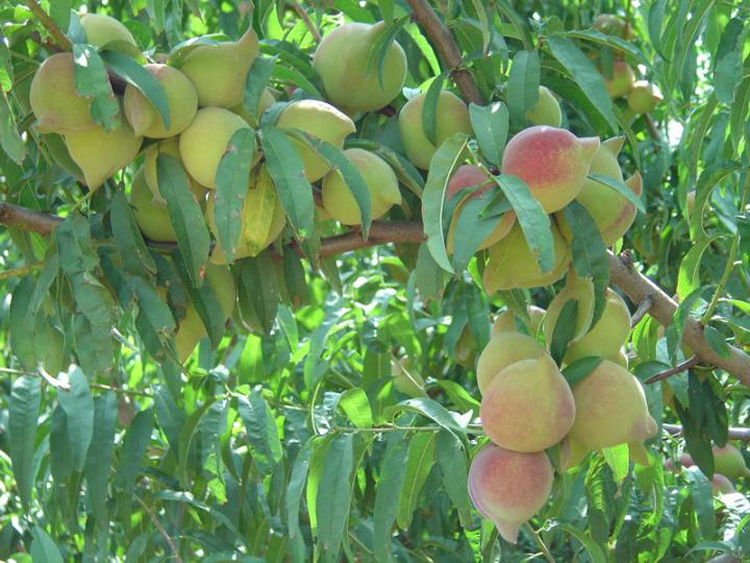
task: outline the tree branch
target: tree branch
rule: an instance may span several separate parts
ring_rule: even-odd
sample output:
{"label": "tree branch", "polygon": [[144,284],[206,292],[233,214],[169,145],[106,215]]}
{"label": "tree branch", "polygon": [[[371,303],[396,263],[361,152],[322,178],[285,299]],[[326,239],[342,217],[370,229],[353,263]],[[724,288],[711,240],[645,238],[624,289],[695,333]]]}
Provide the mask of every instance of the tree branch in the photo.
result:
{"label": "tree branch", "polygon": [[645,381],[644,384],[650,384],[667,379],[668,378],[679,373],[686,371],[699,364],[698,356],[693,355],[690,358],[674,367],[657,374]]}
{"label": "tree branch", "polygon": [[32,12],[40,22],[47,30],[55,41],[64,51],[72,51],[72,43],[59,28],[55,23],[39,4],[34,0],[21,0]]}
{"label": "tree branch", "polygon": [[406,0],[413,11],[416,22],[426,32],[443,64],[449,70],[452,77],[462,94],[463,100],[484,106],[484,100],[469,71],[463,67],[463,59],[450,31],[439,19],[426,0]]}
{"label": "tree branch", "polygon": [[50,235],[55,228],[64,220],[61,217],[38,212],[12,204],[4,202],[0,202],[0,223],[11,226],[16,226],[22,229],[44,235]]}
{"label": "tree branch", "polygon": [[[750,428],[730,427],[728,430],[728,438],[731,440],[750,441]],[[661,426],[665,431],[672,435],[681,435],[683,431],[683,426],[676,424],[666,424],[666,423]]]}

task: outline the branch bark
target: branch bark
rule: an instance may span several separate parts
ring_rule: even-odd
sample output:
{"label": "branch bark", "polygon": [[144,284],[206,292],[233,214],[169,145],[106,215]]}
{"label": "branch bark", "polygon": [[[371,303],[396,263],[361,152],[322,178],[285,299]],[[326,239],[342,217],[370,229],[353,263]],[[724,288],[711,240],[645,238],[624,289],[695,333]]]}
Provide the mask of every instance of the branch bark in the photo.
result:
{"label": "branch bark", "polygon": [[[728,432],[728,438],[731,440],[750,441],[750,428],[729,427]],[[672,435],[681,435],[683,431],[683,426],[676,424],[663,424],[662,427],[665,431]]]}
{"label": "branch bark", "polygon": [[59,28],[55,23],[39,4],[34,0],[22,0],[23,3],[31,10],[34,15],[47,30],[58,45],[65,51],[72,51],[72,43]]}

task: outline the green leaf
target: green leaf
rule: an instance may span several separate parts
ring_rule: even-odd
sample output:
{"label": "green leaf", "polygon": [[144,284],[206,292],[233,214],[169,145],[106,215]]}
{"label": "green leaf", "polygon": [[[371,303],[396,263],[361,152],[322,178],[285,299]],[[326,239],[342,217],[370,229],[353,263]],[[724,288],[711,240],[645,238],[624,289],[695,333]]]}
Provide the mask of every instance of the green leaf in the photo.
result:
{"label": "green leaf", "polygon": [[87,484],[87,495],[95,517],[101,526],[106,522],[107,514],[106,504],[109,496],[108,491],[109,472],[111,467],[115,443],[115,434],[117,419],[117,401],[114,392],[107,392],[94,399],[93,434],[86,458],[85,473]]}
{"label": "green leaf", "polygon": [[204,416],[209,411],[215,400],[215,396],[211,396],[185,420],[179,429],[178,446],[178,463],[177,474],[181,484],[184,489],[188,489],[190,485],[189,467],[190,461],[189,461],[193,440],[200,423]]}
{"label": "green leaf", "polygon": [[34,463],[35,441],[39,410],[41,402],[41,387],[39,378],[28,376],[21,376],[14,381],[12,386],[9,407],[8,433],[9,443],[9,451],[18,492],[24,507],[28,509],[31,501],[34,478]]}
{"label": "green leaf", "polygon": [[578,301],[572,299],[565,302],[555,325],[550,346],[550,353],[555,362],[561,366],[569,342],[571,341],[575,334],[575,330],[578,306]]}
{"label": "green leaf", "polygon": [[444,208],[446,204],[445,195],[450,175],[457,166],[462,158],[469,139],[465,134],[458,133],[445,140],[440,146],[432,158],[429,172],[423,195],[422,206],[423,227],[427,238],[427,247],[435,261],[440,267],[449,272],[453,273],[445,246],[445,232],[447,225],[443,224]]}
{"label": "green leaf", "polygon": [[160,116],[165,129],[170,129],[171,123],[167,94],[161,83],[147,70],[129,55],[116,51],[103,51],[100,55],[109,68],[116,74],[142,92],[145,97],[156,110]]}
{"label": "green leaf", "polygon": [[242,230],[242,218],[243,208],[248,189],[249,176],[256,148],[255,131],[250,128],[240,128],[232,136],[226,150],[219,163],[216,174],[216,190],[214,214],[218,239],[229,263],[233,261],[235,248]]}
{"label": "green leaf", "polygon": [[712,490],[710,481],[695,465],[685,469],[684,473],[690,484],[689,488],[702,537],[706,539],[710,539],[714,537],[716,529],[716,517],[714,509],[714,503]]}
{"label": "green leaf", "polygon": [[665,332],[667,340],[667,345],[670,361],[675,364],[677,351],[681,346],[685,325],[696,302],[700,299],[705,287],[700,287],[688,295],[679,303],[670,323],[666,328]]}
{"label": "green leaf", "polygon": [[629,451],[627,443],[611,447],[603,448],[602,452],[606,461],[613,473],[615,480],[618,484],[622,484],[624,480],[627,476],[629,471]]}
{"label": "green leaf", "polygon": [[453,504],[458,510],[460,519],[463,525],[467,525],[470,520],[471,503],[468,492],[468,465],[465,445],[453,434],[446,430],[442,430],[437,433],[436,453],[443,484]]}
{"label": "green leaf", "polygon": [[269,79],[274,69],[277,57],[267,58],[261,57],[257,57],[250,69],[246,80],[243,97],[243,103],[245,112],[254,120],[250,125],[256,126],[258,120],[257,111],[261,97],[266,88]]}
{"label": "green leaf", "polygon": [[136,414],[125,434],[121,451],[118,457],[117,469],[114,481],[115,485],[127,495],[131,494],[135,487],[136,478],[141,469],[141,463],[148,447],[154,427],[154,414],[153,409],[147,409]]}
{"label": "green leaf", "polygon": [[716,354],[723,358],[727,358],[731,357],[730,349],[725,336],[721,334],[718,330],[710,326],[706,326],[704,329],[704,336]]}
{"label": "green leaf", "polygon": [[71,17],[72,0],[49,0],[49,14],[51,18],[60,30],[66,32],[69,26]]}
{"label": "green leaf", "polygon": [[94,403],[86,377],[81,369],[76,366],[68,374],[69,390],[58,389],[58,400],[60,405],[66,413],[67,421],[67,428],[76,469],[80,472],[84,469],[88,450],[92,440],[94,429]]}
{"label": "green leaf", "polygon": [[144,315],[152,329],[159,336],[166,337],[174,331],[176,326],[172,313],[168,306],[151,283],[138,276],[126,275],[126,280],[138,303],[140,311]]}
{"label": "green leaf", "polygon": [[380,561],[388,561],[392,550],[390,541],[393,524],[396,519],[402,489],[405,477],[404,467],[409,452],[408,443],[404,438],[403,433],[395,433],[389,437],[380,472],[380,477],[376,486],[373,514],[373,542],[375,557]]}
{"label": "green leaf", "polygon": [[420,243],[417,259],[416,269],[414,273],[416,285],[419,291],[420,296],[423,302],[427,303],[431,300],[437,300],[442,297],[445,286],[445,279],[444,270],[437,264],[425,243]]}
{"label": "green leaf", "polygon": [[306,554],[304,538],[299,525],[299,518],[301,510],[301,499],[307,477],[311,454],[311,441],[307,441],[298,454],[293,466],[286,492],[285,503],[287,530],[287,535],[291,543],[292,559],[295,563],[302,563],[305,559]]}
{"label": "green leaf", "polygon": [[516,123],[526,123],[525,113],[534,107],[538,100],[541,68],[538,52],[521,50],[517,52],[513,60],[508,80],[506,98],[510,112]]}
{"label": "green leaf", "polygon": [[[466,269],[471,259],[484,241],[497,227],[504,218],[504,213],[500,207],[494,206],[492,216],[482,216],[487,204],[487,198],[492,196],[489,192],[479,197],[465,196],[463,205],[457,210],[459,214],[453,232],[453,247],[452,264],[455,272],[460,272]],[[505,211],[512,210],[510,203],[505,199]]]}
{"label": "green leaf", "polygon": [[352,388],[343,393],[338,401],[338,405],[357,428],[371,428],[373,425],[373,419],[372,412],[366,392],[361,388]]}
{"label": "green leaf", "polygon": [[353,463],[353,434],[342,434],[333,438],[328,446],[318,488],[315,508],[317,517],[317,535],[321,552],[321,560],[325,562],[334,563],[338,561],[341,544],[350,510],[351,492],[349,481]]}
{"label": "green leaf", "polygon": [[259,326],[255,328],[269,335],[276,319],[279,302],[278,286],[275,276],[273,260],[269,252],[263,252],[254,258],[250,257],[240,260],[239,281],[239,298],[240,310],[245,321],[252,325],[252,320],[256,320]]}
{"label": "green leaf", "polygon": [[705,250],[718,240],[727,236],[722,234],[718,234],[711,237],[702,238],[694,242],[692,246],[685,255],[680,264],[677,285],[677,294],[681,301],[689,294],[698,289],[701,285],[699,274],[701,261]]}
{"label": "green leaf", "polygon": [[569,534],[576,538],[583,546],[586,550],[593,563],[606,563],[607,559],[604,553],[597,543],[584,531],[577,528],[569,524],[556,520],[549,520],[542,530],[549,531],[560,530]]}
{"label": "green leaf", "polygon": [[74,472],[74,463],[71,449],[69,445],[69,437],[67,431],[67,417],[64,410],[58,404],[53,411],[50,429],[50,469],[54,480],[58,483],[64,482]]}
{"label": "green leaf", "polygon": [[422,432],[415,435],[409,443],[407,461],[403,469],[404,473],[403,484],[398,504],[397,521],[401,530],[409,528],[414,510],[416,508],[419,494],[433,466],[435,454],[436,440],[436,432]]}
{"label": "green leaf", "polygon": [[612,112],[610,99],[601,75],[586,56],[571,40],[560,34],[554,34],[548,37],[548,43],[552,54],[572,75],[573,79],[596,109],[614,131],[618,130],[617,120]]}
{"label": "green leaf", "polygon": [[536,255],[539,266],[543,273],[550,272],[554,265],[555,260],[553,238],[550,229],[550,219],[536,199],[532,196],[527,184],[518,177],[507,175],[501,175],[492,177],[502,190],[505,196],[510,202],[516,214],[516,218],[519,223],[531,251]]}
{"label": "green leaf", "polygon": [[11,349],[22,365],[28,369],[36,369],[37,351],[35,345],[34,333],[38,323],[38,315],[30,315],[30,303],[34,290],[34,283],[32,277],[23,277],[13,290],[9,310],[10,338]]}
{"label": "green leaf", "polygon": [[119,103],[112,90],[103,61],[94,46],[86,44],[74,44],[73,47],[75,88],[80,95],[88,98],[92,98],[90,108],[92,119],[109,131],[114,130],[123,125],[119,116],[120,108]]}
{"label": "green leaf", "polygon": [[153,259],[148,250],[133,215],[127,198],[122,190],[117,190],[112,199],[110,211],[112,230],[118,250],[126,270],[132,274],[147,277],[156,273],[157,269]]}
{"label": "green leaf", "polygon": [[6,93],[0,93],[0,145],[7,155],[17,164],[21,165],[25,157],[25,145],[23,140],[19,133]]}
{"label": "green leaf", "polygon": [[260,393],[251,392],[246,398],[242,397],[238,398],[238,412],[245,425],[249,444],[253,459],[261,474],[267,474],[271,472],[274,466],[282,460],[283,456],[282,447],[278,434],[275,417],[267,403]]}
{"label": "green leaf", "polygon": [[33,538],[30,551],[31,559],[33,563],[63,563],[63,559],[57,546],[52,538],[44,529],[39,526],[34,526],[32,533]]}
{"label": "green leaf", "polygon": [[189,188],[186,174],[183,167],[177,159],[164,153],[160,153],[157,157],[157,174],[159,190],[166,201],[169,218],[175,232],[178,246],[190,280],[195,287],[200,287],[202,283],[201,273],[207,263],[210,247],[210,238],[207,226],[200,207]]}
{"label": "green leaf", "polygon": [[497,167],[501,166],[503,153],[507,139],[508,127],[508,110],[503,102],[495,102],[486,106],[479,106],[473,103],[469,106],[472,128],[483,156],[491,163]]}
{"label": "green leaf", "polygon": [[430,143],[437,145],[436,135],[437,121],[437,106],[440,94],[442,90],[446,73],[441,73],[433,79],[429,86],[422,104],[421,122],[424,133]]}
{"label": "green leaf", "polygon": [[620,195],[626,198],[630,202],[634,204],[639,211],[646,213],[646,209],[640,196],[636,195],[633,191],[624,184],[615,180],[615,179],[605,175],[594,173],[589,173],[588,178],[604,185],[616,191]]}
{"label": "green leaf", "polygon": [[405,15],[400,18],[386,24],[385,28],[381,31],[372,43],[366,61],[366,70],[369,75],[375,66],[377,69],[377,76],[379,85],[383,87],[383,77],[385,69],[385,60],[390,48],[396,37],[403,27],[409,20],[409,15]]}
{"label": "green leaf", "polygon": [[603,360],[603,358],[596,356],[589,356],[580,359],[565,367],[562,371],[562,373],[571,388],[580,382],[598,367]]}
{"label": "green leaf", "polygon": [[461,427],[446,409],[440,403],[428,398],[413,398],[401,402],[386,409],[383,414],[385,418],[392,420],[398,414],[402,412],[413,412],[431,419],[440,426],[448,431],[460,440],[467,447],[467,441],[465,433],[465,429]]}
{"label": "green leaf", "polygon": [[311,186],[305,177],[303,164],[298,152],[284,132],[280,129],[275,127],[263,127],[261,131],[262,135],[261,139],[263,151],[266,157],[267,166],[285,210],[290,224],[297,238],[304,239],[312,234],[314,223],[314,205]]}

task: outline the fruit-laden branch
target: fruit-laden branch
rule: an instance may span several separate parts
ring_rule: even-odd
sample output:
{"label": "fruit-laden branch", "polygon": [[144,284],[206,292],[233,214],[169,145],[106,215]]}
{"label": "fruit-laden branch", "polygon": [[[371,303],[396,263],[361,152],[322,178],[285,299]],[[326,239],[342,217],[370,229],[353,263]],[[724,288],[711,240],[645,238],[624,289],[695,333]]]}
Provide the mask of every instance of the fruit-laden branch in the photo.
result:
{"label": "fruit-laden branch", "polygon": [[[728,439],[733,440],[746,441],[750,441],[750,428],[730,427],[728,430]],[[681,425],[673,424],[663,424],[662,426],[665,431],[672,435],[679,435],[683,433],[683,428]]]}
{"label": "fruit-laden branch", "polygon": [[[646,300],[651,299],[649,314],[664,326],[669,326],[678,304],[652,281],[635,270],[629,255],[622,257],[609,253],[610,281],[618,287],[635,303],[639,304]],[[416,221],[374,221],[371,227],[369,240],[364,240],[358,230],[322,239],[320,256],[329,256],[388,243],[419,243],[425,240],[421,223]],[[710,345],[706,339],[700,322],[690,317],[686,323],[682,341],[692,348],[701,363],[714,366],[723,370],[745,385],[750,386],[750,357],[737,347],[729,346],[728,357],[720,356]],[[11,204],[0,202],[0,224],[12,225],[44,235],[49,235],[62,220],[60,217],[40,213]],[[174,244],[148,244],[159,249],[174,248]],[[299,250],[297,243],[289,243],[292,248]]]}
{"label": "fruit-laden branch", "polygon": [[413,11],[415,20],[420,27],[424,29],[436,50],[444,66],[449,70],[465,101],[474,103],[478,105],[484,105],[484,100],[470,73],[463,65],[462,57],[449,29],[441,22],[426,0],[406,0]]}
{"label": "fruit-laden branch", "polygon": [[68,51],[72,50],[72,43],[59,28],[39,4],[34,0],[22,0],[22,3],[26,5],[40,22],[47,30],[55,41],[63,50]]}

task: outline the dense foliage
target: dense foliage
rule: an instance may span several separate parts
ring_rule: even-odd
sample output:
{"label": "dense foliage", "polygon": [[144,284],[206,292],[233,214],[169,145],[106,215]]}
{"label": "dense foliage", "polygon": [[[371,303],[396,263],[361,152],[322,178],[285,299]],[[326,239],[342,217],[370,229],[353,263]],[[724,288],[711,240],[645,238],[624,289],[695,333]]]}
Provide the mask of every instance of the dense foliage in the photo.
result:
{"label": "dense foliage", "polygon": [[[748,187],[750,180],[750,44],[747,3],[680,0],[633,2],[462,1],[290,1],[112,0],[97,2],[0,0],[0,264],[4,294],[0,317],[0,561],[525,561],[705,561],[717,556],[750,559],[748,473],[740,456],[727,466],[721,452],[746,457],[749,371],[725,366],[750,365]],[[537,336],[554,364],[554,387],[576,390],[604,364],[621,363],[639,380],[648,406],[634,418],[655,431],[584,450],[574,465],[569,441],[536,447],[552,488],[538,493],[543,505],[515,536],[479,514],[467,487],[472,461],[489,441],[476,361],[499,329],[493,323],[501,311],[511,311],[512,330]],[[548,121],[567,130],[584,169],[574,187],[594,171],[586,148],[609,139],[616,173],[602,172],[585,180],[618,197],[630,221],[608,241],[593,205],[569,199],[557,207],[540,202],[532,181],[510,176],[506,143],[527,126]],[[569,356],[586,305],[585,334],[618,294],[634,324],[621,355],[598,351]],[[67,60],[89,113],[66,129],[42,116],[39,108],[76,103],[59,83],[39,94],[31,85],[43,62]],[[364,58],[344,66],[366,33],[358,27],[325,63],[312,60],[321,39],[346,24],[381,22]],[[183,69],[198,93],[178,111],[166,107],[172,88],[143,70],[145,63]],[[98,44],[84,19],[95,12],[125,24],[118,40]],[[538,387],[522,417],[497,424],[492,433],[525,428],[552,391]],[[204,50],[219,80],[190,74],[200,49],[230,46],[225,57]],[[372,83],[359,98],[353,82],[335,90],[327,76],[343,69]],[[452,188],[449,181],[464,160],[475,164],[485,179]],[[327,100],[339,109],[294,117],[303,100]],[[666,295],[641,300],[647,276],[680,304],[673,316]],[[515,236],[526,253],[500,255],[497,239]],[[177,126],[182,110],[188,115],[172,148],[156,130]],[[554,311],[557,321],[534,326],[531,305]],[[546,169],[547,160],[521,160],[515,176]],[[629,272],[607,293],[617,263]],[[404,84],[391,74],[403,49]],[[516,226],[488,244],[507,219]],[[595,406],[611,400],[607,389],[594,395]],[[581,290],[589,296],[576,301],[559,297]],[[393,82],[396,87],[386,101],[376,97]],[[561,263],[558,241],[571,249]]]}

